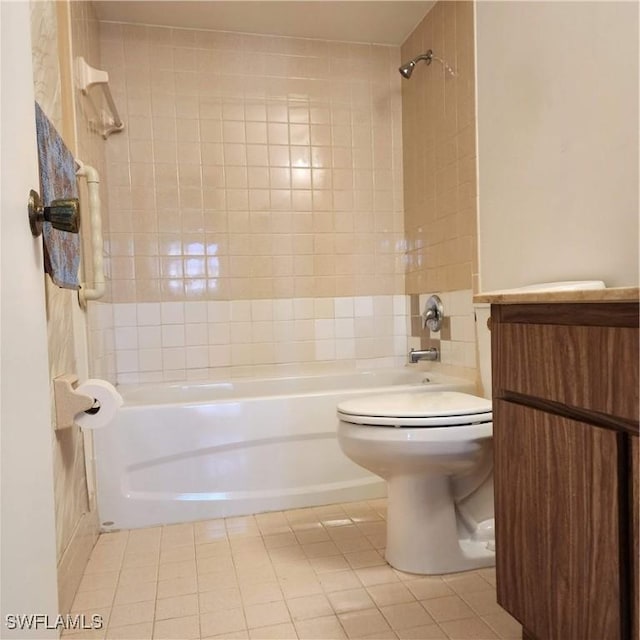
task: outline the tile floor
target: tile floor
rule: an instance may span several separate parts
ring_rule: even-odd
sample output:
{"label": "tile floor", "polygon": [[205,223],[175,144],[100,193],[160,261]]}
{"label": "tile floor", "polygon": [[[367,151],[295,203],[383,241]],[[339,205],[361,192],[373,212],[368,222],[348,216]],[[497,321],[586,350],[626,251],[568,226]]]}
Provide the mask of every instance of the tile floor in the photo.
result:
{"label": "tile floor", "polygon": [[425,577],[403,573],[390,568],[384,560],[386,500],[376,500],[110,533],[101,535],[88,564],[73,605],[73,613],[101,614],[105,623],[103,630],[64,632],[63,638],[91,638],[133,640],[222,638],[328,640],[347,638],[488,640],[521,638],[520,626],[495,603],[495,570],[487,569],[443,576]]}

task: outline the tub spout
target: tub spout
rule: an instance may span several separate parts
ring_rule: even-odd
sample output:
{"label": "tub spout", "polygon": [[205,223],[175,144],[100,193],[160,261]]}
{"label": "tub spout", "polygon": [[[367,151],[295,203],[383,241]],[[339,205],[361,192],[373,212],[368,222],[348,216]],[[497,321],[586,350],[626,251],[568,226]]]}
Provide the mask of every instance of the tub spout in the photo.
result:
{"label": "tub spout", "polygon": [[410,354],[409,353],[411,363],[416,363],[421,360],[434,361],[438,361],[440,357],[438,348],[434,347],[431,347],[424,350],[419,350],[411,349]]}

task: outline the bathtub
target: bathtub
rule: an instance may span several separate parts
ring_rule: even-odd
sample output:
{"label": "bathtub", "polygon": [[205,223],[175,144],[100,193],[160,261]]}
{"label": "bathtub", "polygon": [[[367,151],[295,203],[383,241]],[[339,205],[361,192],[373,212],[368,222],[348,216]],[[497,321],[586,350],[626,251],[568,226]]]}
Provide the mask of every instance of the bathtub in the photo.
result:
{"label": "bathtub", "polygon": [[281,378],[241,379],[225,382],[124,386],[119,389],[125,401],[113,424],[93,432],[99,517],[105,530],[139,527],[242,515],[339,502],[365,500],[385,496],[385,482],[345,458],[336,440],[336,405],[344,399],[360,395],[398,391],[456,390],[474,393],[474,384],[409,368],[401,369]]}

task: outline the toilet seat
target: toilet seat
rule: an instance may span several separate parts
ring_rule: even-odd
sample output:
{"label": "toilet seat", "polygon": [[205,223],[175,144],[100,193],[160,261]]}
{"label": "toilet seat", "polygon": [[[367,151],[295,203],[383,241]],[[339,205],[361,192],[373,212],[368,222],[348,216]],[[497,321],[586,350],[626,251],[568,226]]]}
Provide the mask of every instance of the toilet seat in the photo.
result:
{"label": "toilet seat", "polygon": [[364,397],[348,400],[339,404],[337,408],[338,417],[341,421],[355,425],[403,428],[458,427],[482,424],[492,422],[492,406],[490,400],[463,393],[446,391],[440,392],[423,391],[412,393],[395,393]]}

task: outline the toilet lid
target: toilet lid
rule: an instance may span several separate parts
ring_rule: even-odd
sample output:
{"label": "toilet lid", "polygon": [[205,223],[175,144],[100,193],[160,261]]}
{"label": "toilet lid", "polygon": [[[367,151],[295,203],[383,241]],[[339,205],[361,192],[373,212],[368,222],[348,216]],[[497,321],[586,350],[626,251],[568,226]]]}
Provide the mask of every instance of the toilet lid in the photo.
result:
{"label": "toilet lid", "polygon": [[458,426],[492,421],[492,406],[490,400],[464,393],[446,391],[440,392],[422,391],[411,393],[397,393],[363,396],[340,403],[337,409],[339,419],[350,423],[374,426],[412,426]]}

